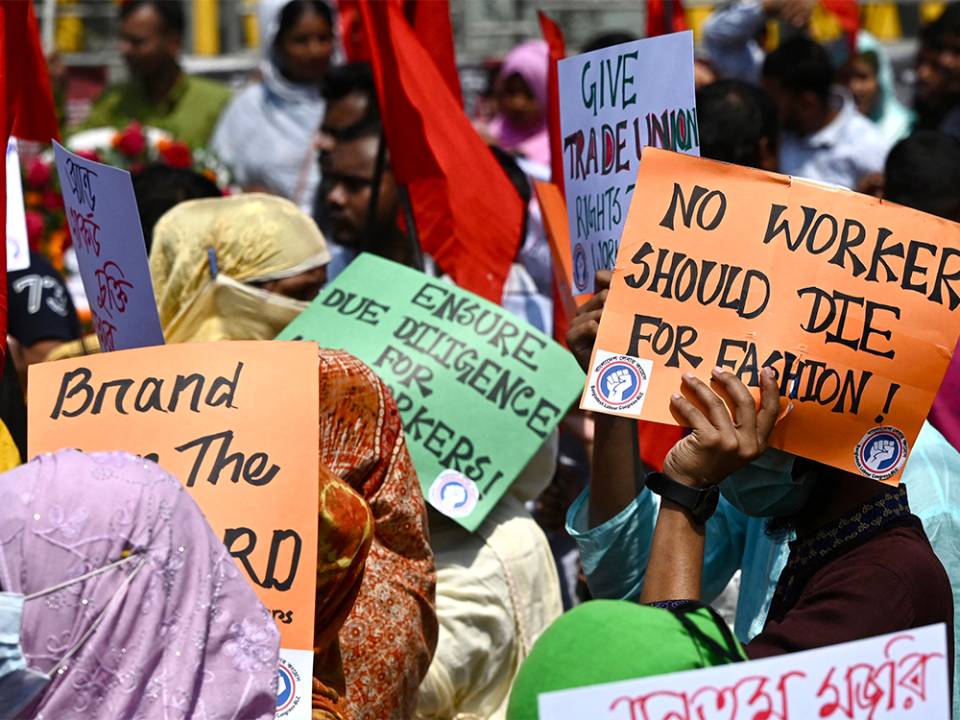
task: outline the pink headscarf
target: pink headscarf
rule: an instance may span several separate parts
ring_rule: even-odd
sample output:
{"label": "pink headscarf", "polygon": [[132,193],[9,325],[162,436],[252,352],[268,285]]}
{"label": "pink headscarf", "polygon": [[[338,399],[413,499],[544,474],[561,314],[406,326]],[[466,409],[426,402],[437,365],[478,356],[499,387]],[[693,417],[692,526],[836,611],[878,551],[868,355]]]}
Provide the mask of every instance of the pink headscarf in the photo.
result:
{"label": "pink headscarf", "polygon": [[[186,718],[273,718],[276,710],[279,630],[182,484],[154,464],[126,453],[88,453],[66,450],[42,457],[0,476],[0,585],[4,591],[29,595],[65,584],[59,590],[25,602],[21,643],[29,668],[49,674],[73,648],[79,647],[24,716],[55,720],[124,718],[178,720]],[[127,562],[71,584],[65,583],[126,558]]]}
{"label": "pink headscarf", "polygon": [[504,83],[514,74],[520,75],[528,86],[533,97],[540,102],[543,112],[542,120],[531,129],[521,130],[517,128],[502,114],[494,118],[490,126],[489,131],[503,149],[518,152],[538,163],[549,165],[551,156],[547,118],[547,106],[549,55],[549,48],[546,42],[541,40],[531,40],[520,44],[507,55],[501,68],[498,82]]}

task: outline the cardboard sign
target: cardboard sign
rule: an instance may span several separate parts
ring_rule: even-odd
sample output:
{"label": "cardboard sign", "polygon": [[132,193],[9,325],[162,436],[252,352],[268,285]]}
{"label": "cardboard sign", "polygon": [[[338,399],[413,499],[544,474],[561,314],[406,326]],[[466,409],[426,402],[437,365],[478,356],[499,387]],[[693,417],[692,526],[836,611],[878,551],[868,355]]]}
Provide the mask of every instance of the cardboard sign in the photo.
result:
{"label": "cardboard sign", "polygon": [[544,227],[551,250],[553,265],[553,275],[557,285],[557,294],[562,302],[568,322],[572,321],[578,307],[589,301],[589,295],[573,295],[570,285],[572,274],[572,262],[568,221],[565,202],[559,187],[552,183],[534,181],[533,185],[542,214]]}
{"label": "cardboard sign", "polygon": [[154,460],[185,484],[267,607],[271,609],[281,631],[280,716],[310,718],[318,522],[318,418],[317,347],[315,343],[227,342],[179,344],[89,356],[30,366],[28,423],[29,455],[72,447],[87,451],[126,450]]}
{"label": "cardboard sign", "polygon": [[634,182],[645,146],[659,147],[699,156],[699,139],[695,100],[693,38],[691,30],[627,43],[565,59],[558,62],[561,127],[565,192],[571,240],[572,286],[575,294],[592,293],[595,271],[613,268],[627,213],[634,195]]}
{"label": "cardboard sign", "polygon": [[760,370],[767,365],[776,370],[785,416],[776,426],[770,444],[785,451],[894,484],[937,392],[960,331],[960,225],[862,195],[783,176],[658,150],[647,150],[636,184],[645,201],[632,206],[591,364],[591,370],[581,407],[673,424],[668,398],[680,389],[681,373],[692,372],[706,382],[714,365],[735,372],[748,387],[759,389]]}
{"label": "cardboard sign", "polygon": [[29,269],[30,263],[29,246],[19,159],[16,138],[10,137],[6,151],[6,227],[7,249],[7,272]]}
{"label": "cardboard sign", "polygon": [[540,720],[701,720],[714,717],[729,720],[756,720],[760,718],[842,720],[949,720],[951,693],[948,681],[946,631],[943,623],[918,629],[771,658],[543,694],[537,698]]}
{"label": "cardboard sign", "polygon": [[390,388],[403,420],[407,445],[426,498],[435,508],[471,531],[477,528],[576,399],[584,376],[570,353],[538,331],[497,306],[455,286],[378,257],[366,253],[354,260],[280,336],[280,340],[305,338],[318,341],[322,347],[345,350],[369,365]]}
{"label": "cardboard sign", "polygon": [[164,344],[132,182],[128,172],[81,158],[54,142],[54,148],[70,233],[101,349],[105,352]]}

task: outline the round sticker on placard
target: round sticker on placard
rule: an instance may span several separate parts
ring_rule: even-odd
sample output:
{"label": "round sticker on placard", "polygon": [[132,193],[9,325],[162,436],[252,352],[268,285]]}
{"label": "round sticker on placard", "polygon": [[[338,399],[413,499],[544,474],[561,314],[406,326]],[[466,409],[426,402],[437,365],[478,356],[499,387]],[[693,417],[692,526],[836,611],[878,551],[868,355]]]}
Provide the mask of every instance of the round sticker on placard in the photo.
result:
{"label": "round sticker on placard", "polygon": [[855,463],[862,474],[877,480],[885,480],[896,474],[902,467],[907,459],[908,451],[908,444],[902,432],[895,428],[887,426],[870,429],[857,445],[855,452]]}
{"label": "round sticker on placard", "polygon": [[279,678],[277,704],[276,717],[283,717],[290,713],[299,703],[299,698],[297,694],[297,685],[300,679],[296,669],[287,663],[281,658],[279,669]]}
{"label": "round sticker on placard", "polygon": [[475,508],[479,500],[479,490],[473,481],[455,470],[446,470],[441,472],[429,490],[429,500],[436,509],[445,515],[452,518],[460,518],[468,516]]}
{"label": "round sticker on placard", "polygon": [[595,401],[605,409],[614,410],[627,410],[640,401],[644,395],[647,375],[640,363],[634,358],[626,356],[611,356],[600,363],[594,370],[595,381],[590,388],[590,392]]}
{"label": "round sticker on placard", "polygon": [[574,282],[578,290],[582,290],[586,288],[589,280],[586,254],[582,245],[578,243],[575,246],[573,256],[573,276]]}

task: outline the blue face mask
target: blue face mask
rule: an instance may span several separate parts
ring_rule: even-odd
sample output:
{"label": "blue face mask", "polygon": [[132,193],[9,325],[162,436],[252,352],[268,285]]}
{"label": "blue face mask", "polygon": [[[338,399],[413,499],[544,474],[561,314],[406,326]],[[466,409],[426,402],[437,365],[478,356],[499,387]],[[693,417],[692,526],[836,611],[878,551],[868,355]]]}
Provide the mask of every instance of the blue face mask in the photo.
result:
{"label": "blue face mask", "polygon": [[0,592],[0,718],[14,718],[41,693],[50,681],[50,677],[27,667],[20,642],[22,619],[25,596],[16,593]]}
{"label": "blue face mask", "polygon": [[[127,557],[86,574],[29,596],[16,593],[0,591],[0,719],[15,718],[42,693],[58,671],[62,672],[67,662],[82,645],[104,617],[114,600],[135,576],[143,564],[143,557],[138,554],[132,554]],[[61,659],[48,675],[27,667],[21,644],[23,609],[25,601],[38,598],[97,575],[137,559],[141,561],[122,584],[86,633]]]}
{"label": "blue face mask", "polygon": [[720,493],[730,504],[746,515],[759,518],[789,516],[798,511],[810,497],[815,481],[811,473],[807,473],[796,481],[792,478],[791,473],[795,456],[770,447],[763,456],[720,483]]}

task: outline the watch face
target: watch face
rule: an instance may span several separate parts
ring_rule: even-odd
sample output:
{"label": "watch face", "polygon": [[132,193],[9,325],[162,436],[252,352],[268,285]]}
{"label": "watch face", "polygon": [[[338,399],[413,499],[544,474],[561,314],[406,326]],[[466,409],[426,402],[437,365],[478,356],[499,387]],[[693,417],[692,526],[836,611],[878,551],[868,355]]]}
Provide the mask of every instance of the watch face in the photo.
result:
{"label": "watch face", "polygon": [[703,525],[713,515],[717,508],[720,496],[719,487],[714,485],[701,494],[701,501],[693,511],[694,518]]}

